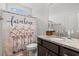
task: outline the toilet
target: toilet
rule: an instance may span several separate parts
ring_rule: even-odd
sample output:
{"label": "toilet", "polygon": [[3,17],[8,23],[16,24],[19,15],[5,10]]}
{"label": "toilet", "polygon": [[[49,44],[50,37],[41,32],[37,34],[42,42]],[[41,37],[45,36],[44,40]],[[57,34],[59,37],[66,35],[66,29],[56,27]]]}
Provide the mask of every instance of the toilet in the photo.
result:
{"label": "toilet", "polygon": [[28,45],[27,44],[26,48],[29,53],[29,56],[36,56],[37,54],[37,43],[32,43]]}

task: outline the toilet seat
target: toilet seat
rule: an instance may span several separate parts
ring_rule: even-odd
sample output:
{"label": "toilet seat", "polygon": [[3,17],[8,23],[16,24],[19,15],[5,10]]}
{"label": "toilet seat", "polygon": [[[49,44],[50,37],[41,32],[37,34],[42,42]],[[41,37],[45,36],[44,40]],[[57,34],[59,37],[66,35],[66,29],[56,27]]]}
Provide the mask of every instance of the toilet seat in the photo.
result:
{"label": "toilet seat", "polygon": [[31,44],[30,44],[26,46],[27,50],[33,50],[37,49],[37,43],[33,43]]}

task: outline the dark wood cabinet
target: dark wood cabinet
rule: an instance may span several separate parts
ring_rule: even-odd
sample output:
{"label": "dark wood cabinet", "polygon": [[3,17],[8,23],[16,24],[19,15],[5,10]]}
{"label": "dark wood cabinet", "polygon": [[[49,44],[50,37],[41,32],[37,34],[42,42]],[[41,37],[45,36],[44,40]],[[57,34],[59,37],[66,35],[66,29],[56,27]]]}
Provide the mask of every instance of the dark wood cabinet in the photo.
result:
{"label": "dark wood cabinet", "polygon": [[77,52],[73,50],[67,48],[61,47],[60,48],[60,55],[63,56],[79,56],[79,52]]}
{"label": "dark wood cabinet", "polygon": [[39,38],[38,39],[38,56],[57,56],[56,52],[57,54],[58,52],[58,46],[54,45],[53,45],[50,43]]}
{"label": "dark wood cabinet", "polygon": [[61,46],[57,44],[49,42],[40,38],[38,38],[38,56],[79,56],[79,52],[68,48],[66,47]]}
{"label": "dark wood cabinet", "polygon": [[49,43],[51,42],[43,41],[43,46],[52,51],[53,51],[53,52],[58,54],[58,46],[54,44]]}
{"label": "dark wood cabinet", "polygon": [[38,45],[39,49],[38,47],[38,56],[58,56],[44,47],[40,45]]}
{"label": "dark wood cabinet", "polygon": [[48,51],[47,56],[58,56],[56,54],[50,51]]}
{"label": "dark wood cabinet", "polygon": [[39,42],[37,43],[41,45],[42,43],[42,41],[39,37],[37,42]]}
{"label": "dark wood cabinet", "polygon": [[39,49],[38,47],[38,56],[46,56],[46,55],[48,51],[48,50],[40,45],[38,45]]}

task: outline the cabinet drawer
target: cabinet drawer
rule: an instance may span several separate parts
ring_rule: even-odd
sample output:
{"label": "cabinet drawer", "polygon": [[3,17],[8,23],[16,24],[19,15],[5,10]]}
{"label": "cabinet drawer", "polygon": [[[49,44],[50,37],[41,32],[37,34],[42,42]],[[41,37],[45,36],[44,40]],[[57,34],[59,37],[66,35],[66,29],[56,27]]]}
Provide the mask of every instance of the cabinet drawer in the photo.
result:
{"label": "cabinet drawer", "polygon": [[58,46],[54,44],[50,43],[46,41],[43,41],[43,46],[44,46],[50,50],[58,54]]}
{"label": "cabinet drawer", "polygon": [[62,55],[65,56],[63,55],[68,56],[79,56],[79,53],[72,50],[65,48],[63,48],[59,50],[62,50],[61,55]]}
{"label": "cabinet drawer", "polygon": [[42,44],[42,41],[39,37],[38,39],[38,43],[41,44]]}

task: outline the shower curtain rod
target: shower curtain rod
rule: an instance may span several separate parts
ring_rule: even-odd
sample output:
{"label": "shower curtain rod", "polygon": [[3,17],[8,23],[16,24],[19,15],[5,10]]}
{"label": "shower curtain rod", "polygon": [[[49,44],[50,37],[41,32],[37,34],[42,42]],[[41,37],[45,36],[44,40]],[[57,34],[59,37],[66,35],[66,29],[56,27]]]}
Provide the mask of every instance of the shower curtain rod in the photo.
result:
{"label": "shower curtain rod", "polygon": [[5,12],[18,15],[28,17],[33,17],[30,15],[28,16],[16,13],[15,13],[8,11],[2,10],[2,12]]}

